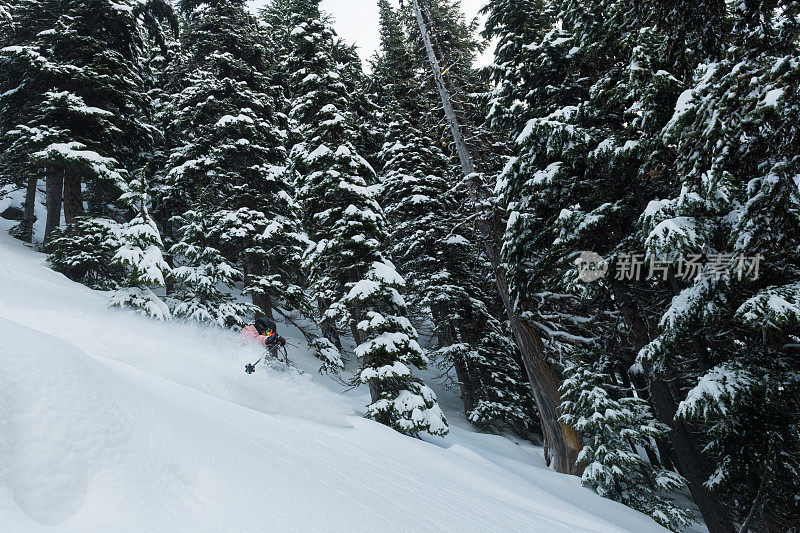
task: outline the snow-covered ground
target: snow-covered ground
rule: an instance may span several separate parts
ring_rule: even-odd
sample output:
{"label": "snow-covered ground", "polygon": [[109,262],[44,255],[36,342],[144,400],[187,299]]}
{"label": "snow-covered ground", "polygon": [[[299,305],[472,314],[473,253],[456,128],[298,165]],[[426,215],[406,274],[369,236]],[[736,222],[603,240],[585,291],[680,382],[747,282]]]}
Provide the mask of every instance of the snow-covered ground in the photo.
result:
{"label": "snow-covered ground", "polygon": [[[343,393],[344,387],[315,371],[319,363],[302,348],[290,348],[290,356],[307,374],[285,373],[264,369],[250,377],[243,372],[243,365],[260,357],[258,347],[243,346],[234,333],[177,323],[158,323],[130,313],[106,309],[107,295],[72,282],[45,267],[44,257],[6,235],[7,221],[0,221],[0,532],[54,531],[97,532],[429,531],[490,532],[664,531],[648,518],[581,487],[577,478],[556,474],[544,466],[540,449],[505,438],[474,433],[457,413],[457,401],[442,392],[442,403],[451,422],[451,435],[424,443],[357,416],[367,403],[366,389]],[[305,346],[297,335],[290,342]]]}

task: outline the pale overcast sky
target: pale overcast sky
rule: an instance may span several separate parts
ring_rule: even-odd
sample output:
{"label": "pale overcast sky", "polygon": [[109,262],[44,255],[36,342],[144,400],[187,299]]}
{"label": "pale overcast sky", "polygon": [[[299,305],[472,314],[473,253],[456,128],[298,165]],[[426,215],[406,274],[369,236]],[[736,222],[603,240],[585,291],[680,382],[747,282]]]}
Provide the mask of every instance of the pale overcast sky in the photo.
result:
{"label": "pale overcast sky", "polygon": [[[362,58],[369,58],[379,45],[378,9],[376,0],[322,0],[321,7],[335,18],[334,26],[338,34],[349,42],[356,43]],[[479,9],[485,4],[487,0],[461,0],[466,15],[470,18],[477,16]],[[256,8],[265,4],[267,0],[252,0],[251,4]],[[397,0],[393,0],[394,4],[397,5]]]}

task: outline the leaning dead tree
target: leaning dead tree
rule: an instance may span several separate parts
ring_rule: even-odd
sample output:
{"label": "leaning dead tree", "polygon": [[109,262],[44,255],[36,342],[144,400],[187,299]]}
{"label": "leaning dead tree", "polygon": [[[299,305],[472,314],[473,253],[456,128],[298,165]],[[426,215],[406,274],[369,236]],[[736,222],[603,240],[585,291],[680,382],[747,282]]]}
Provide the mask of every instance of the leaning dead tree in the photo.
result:
{"label": "leaning dead tree", "polygon": [[524,302],[512,303],[505,270],[501,260],[500,243],[503,232],[503,226],[490,210],[485,209],[477,183],[478,177],[471,152],[464,138],[464,133],[453,106],[451,94],[448,89],[418,0],[412,0],[412,4],[428,58],[464,175],[469,186],[469,191],[477,211],[477,224],[482,237],[487,255],[493,267],[497,287],[509,319],[516,342],[522,356],[540,417],[545,440],[545,451],[555,470],[562,473],[580,475],[583,466],[577,464],[577,458],[583,444],[579,433],[559,421],[561,397],[559,390],[560,377],[557,371],[546,358],[540,334],[534,325],[522,318],[520,310],[525,308]]}

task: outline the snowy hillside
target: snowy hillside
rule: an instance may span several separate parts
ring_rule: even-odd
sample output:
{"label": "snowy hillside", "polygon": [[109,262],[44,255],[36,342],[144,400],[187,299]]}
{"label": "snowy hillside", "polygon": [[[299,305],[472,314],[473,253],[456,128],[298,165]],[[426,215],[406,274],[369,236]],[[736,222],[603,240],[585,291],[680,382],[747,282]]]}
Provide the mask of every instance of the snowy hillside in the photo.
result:
{"label": "snowy hillside", "polygon": [[[43,257],[0,232],[0,240],[0,521],[3,531],[543,531],[656,531],[661,529],[648,518],[579,486],[579,479],[556,474],[543,466],[539,451],[499,437],[475,434],[454,424],[451,436],[433,443],[416,441],[354,414],[354,409],[364,404],[361,391],[342,397],[339,384],[314,374],[297,375],[263,371],[251,377],[242,372],[243,363],[257,358],[258,349],[241,345],[234,334],[177,324],[163,324],[105,308],[107,296],[72,282],[43,266]],[[318,363],[296,349],[290,355],[309,370]]]}

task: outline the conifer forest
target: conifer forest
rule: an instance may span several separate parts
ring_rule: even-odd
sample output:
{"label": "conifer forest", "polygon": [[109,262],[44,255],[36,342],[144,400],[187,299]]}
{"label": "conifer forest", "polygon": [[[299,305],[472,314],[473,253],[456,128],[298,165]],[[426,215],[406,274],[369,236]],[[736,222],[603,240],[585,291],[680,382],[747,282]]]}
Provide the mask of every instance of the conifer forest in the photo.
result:
{"label": "conifer forest", "polygon": [[[488,0],[475,21],[464,15],[460,0],[378,0],[380,47],[368,58],[338,33],[321,0],[267,0],[256,6],[245,0],[0,0],[0,222],[15,244],[43,254],[45,266],[104,299],[108,314],[136,314],[152,322],[237,333],[261,315],[295,332],[316,364],[306,375],[362,392],[359,415],[409,437],[435,442],[454,430],[506,437],[540,450],[547,467],[606,499],[615,500],[674,532],[800,532],[800,1],[783,0]],[[4,473],[4,382],[0,375],[0,490]],[[0,253],[0,279],[10,271]]]}

